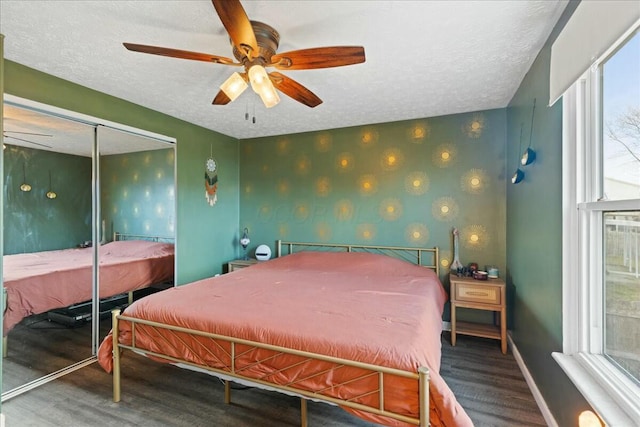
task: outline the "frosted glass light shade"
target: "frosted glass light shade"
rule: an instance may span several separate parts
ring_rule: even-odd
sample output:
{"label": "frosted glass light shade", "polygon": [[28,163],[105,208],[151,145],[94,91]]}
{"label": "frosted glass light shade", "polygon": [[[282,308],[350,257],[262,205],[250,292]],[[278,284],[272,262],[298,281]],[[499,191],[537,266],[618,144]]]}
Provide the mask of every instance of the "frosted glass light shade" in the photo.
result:
{"label": "frosted glass light shade", "polygon": [[252,88],[260,97],[264,103],[265,107],[270,108],[276,105],[281,101],[271,81],[270,80],[266,71],[261,65],[254,65],[249,69],[248,73]]}
{"label": "frosted glass light shade", "polygon": [[232,102],[248,87],[248,85],[244,78],[238,73],[234,72],[219,88],[227,95]]}

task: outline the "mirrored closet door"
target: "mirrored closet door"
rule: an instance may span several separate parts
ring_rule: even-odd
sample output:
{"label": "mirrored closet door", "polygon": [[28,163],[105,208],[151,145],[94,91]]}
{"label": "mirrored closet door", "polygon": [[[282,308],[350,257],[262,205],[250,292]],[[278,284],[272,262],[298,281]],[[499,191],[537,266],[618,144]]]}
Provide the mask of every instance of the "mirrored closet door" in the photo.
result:
{"label": "mirrored closet door", "polygon": [[[94,127],[5,103],[4,108],[4,167],[3,218],[4,246],[3,271],[6,305],[4,312],[4,331],[3,390],[10,390],[85,359],[91,357],[91,334],[87,335],[81,326],[84,320],[80,318],[64,323],[59,310],[65,301],[81,299],[85,307],[91,308],[93,254],[89,247],[92,243],[92,156],[94,141]],[[80,265],[85,268],[74,277],[74,266]],[[55,272],[68,269],[68,274]],[[65,291],[56,292],[65,286]]]}
{"label": "mirrored closet door", "polygon": [[[58,110],[26,101],[24,105],[12,98],[4,104],[4,226],[3,283],[6,301],[4,312],[4,354],[2,374],[2,401],[6,400],[49,380],[94,362],[98,343],[110,330],[110,309],[125,306],[133,300],[172,285],[175,260],[173,253],[175,210],[175,144],[128,130],[123,131],[82,117],[67,117]],[[142,249],[159,253],[153,273],[142,273],[130,281],[121,278],[130,276],[131,264]]]}

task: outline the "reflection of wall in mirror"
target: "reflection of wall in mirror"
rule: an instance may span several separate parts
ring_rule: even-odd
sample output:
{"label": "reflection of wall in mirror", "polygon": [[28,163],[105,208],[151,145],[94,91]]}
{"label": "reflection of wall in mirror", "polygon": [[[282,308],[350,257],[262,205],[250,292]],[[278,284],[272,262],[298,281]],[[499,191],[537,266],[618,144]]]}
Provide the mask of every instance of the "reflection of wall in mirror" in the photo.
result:
{"label": "reflection of wall in mirror", "polygon": [[[35,252],[75,247],[82,242],[91,239],[91,174],[92,164],[90,158],[10,145],[4,151],[4,254]],[[20,186],[25,178],[33,189],[28,192],[20,191]],[[46,198],[46,193],[50,190],[57,192],[57,199]],[[51,184],[49,180],[49,172],[51,172]]]}
{"label": "reflection of wall in mirror", "polygon": [[101,197],[102,217],[106,224],[107,239],[111,239],[113,232],[170,237],[175,235],[174,148],[163,149],[106,156],[101,156]]}

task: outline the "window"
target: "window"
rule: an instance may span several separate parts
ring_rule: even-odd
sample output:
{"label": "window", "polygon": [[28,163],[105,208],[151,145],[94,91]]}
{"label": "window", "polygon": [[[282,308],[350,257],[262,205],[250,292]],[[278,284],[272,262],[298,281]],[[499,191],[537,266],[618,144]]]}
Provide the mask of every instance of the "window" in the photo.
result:
{"label": "window", "polygon": [[634,27],[578,80],[563,96],[563,210],[564,214],[563,237],[563,260],[566,270],[563,274],[563,354],[553,354],[578,388],[608,425],[631,425],[640,418],[640,122],[640,26],[637,22]]}

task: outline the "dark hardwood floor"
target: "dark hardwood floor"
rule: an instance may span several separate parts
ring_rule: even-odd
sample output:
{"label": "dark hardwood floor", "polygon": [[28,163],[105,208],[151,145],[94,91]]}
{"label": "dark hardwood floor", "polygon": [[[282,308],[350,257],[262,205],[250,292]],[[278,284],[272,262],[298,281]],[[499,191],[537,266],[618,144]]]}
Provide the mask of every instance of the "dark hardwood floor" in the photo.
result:
{"label": "dark hardwood floor", "polygon": [[[232,391],[232,405],[223,404],[223,384],[214,377],[151,361],[128,351],[123,359],[122,401],[116,404],[111,401],[111,377],[95,363],[1,404],[7,427],[90,426],[118,427],[129,426],[231,426],[236,427],[277,426],[299,426],[299,399],[259,389],[238,387]],[[444,332],[442,340],[442,375],[477,427],[542,426],[546,425],[511,353],[502,355],[497,341],[460,336],[456,347],[451,347],[448,332]],[[336,407],[321,403],[309,402],[309,427],[373,426]],[[41,342],[47,339],[46,330],[24,331],[40,343],[35,351],[43,351],[48,347]],[[10,347],[13,352],[5,363],[5,377],[21,357],[15,353],[19,349]],[[65,341],[65,349],[56,352],[56,360],[67,353],[74,339],[79,339],[78,328],[74,328],[71,339]],[[24,358],[33,359],[37,355],[25,353]],[[81,342],[87,343],[85,336]]]}

